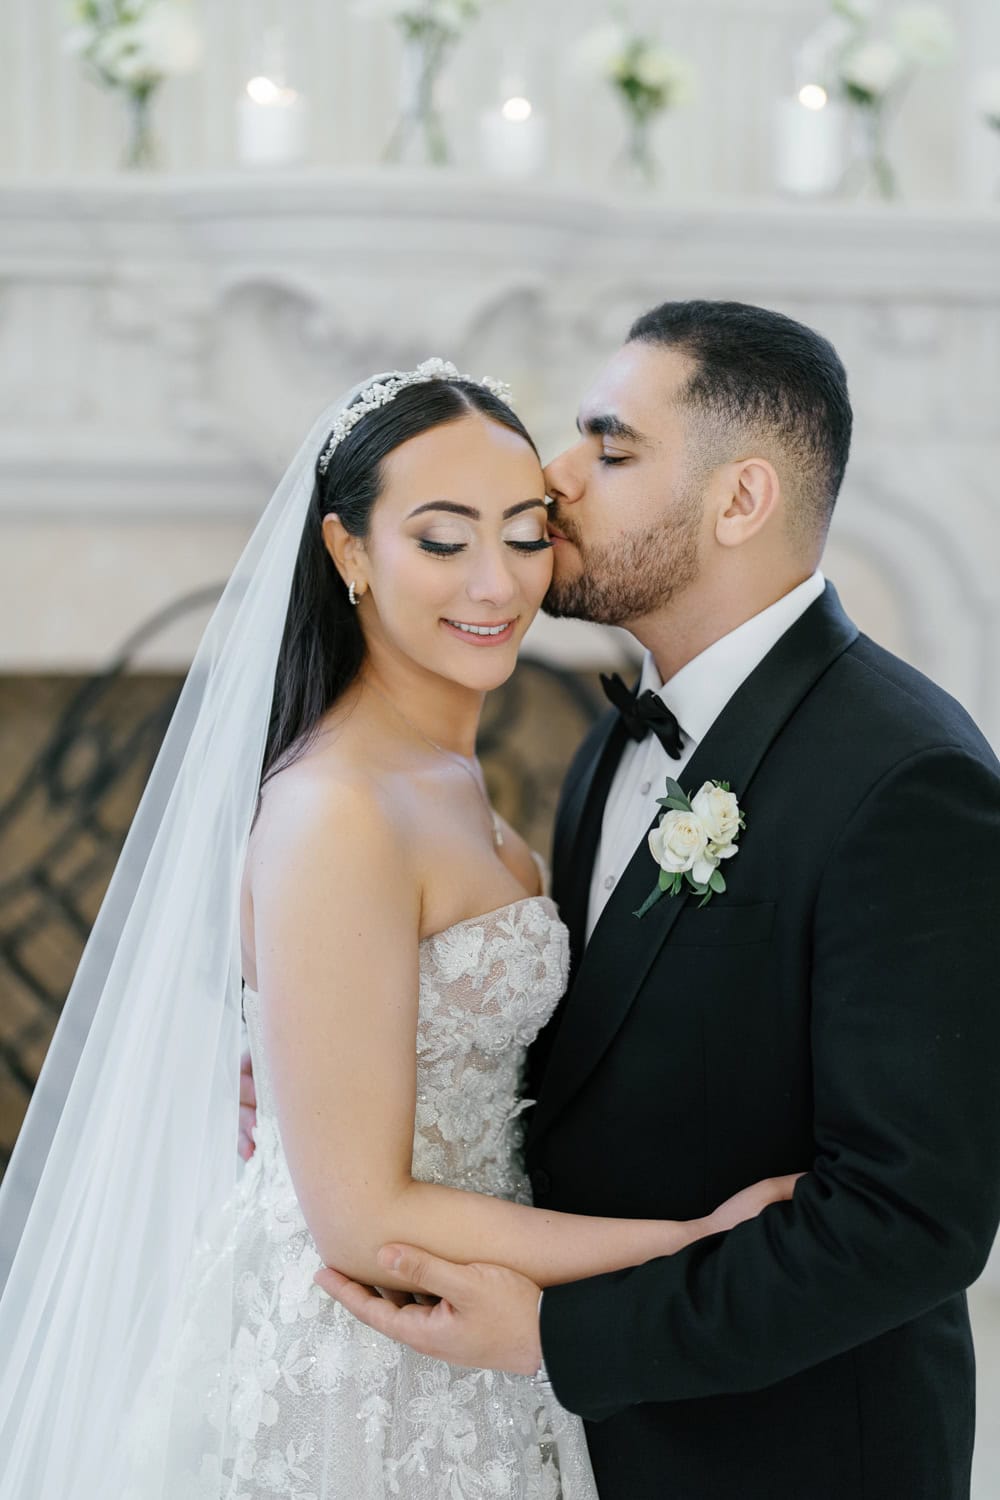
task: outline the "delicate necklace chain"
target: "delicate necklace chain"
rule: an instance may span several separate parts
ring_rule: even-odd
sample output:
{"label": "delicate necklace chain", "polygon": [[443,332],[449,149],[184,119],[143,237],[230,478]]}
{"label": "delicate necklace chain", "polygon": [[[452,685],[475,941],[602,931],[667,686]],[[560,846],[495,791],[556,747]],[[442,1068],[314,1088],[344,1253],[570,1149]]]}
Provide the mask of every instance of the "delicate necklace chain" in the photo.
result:
{"label": "delicate necklace chain", "polygon": [[365,683],[384,701],[390,706],[400,720],[414,733],[442,755],[453,761],[470,776],[479,792],[491,821],[494,844],[498,849],[504,845],[503,833],[498,816],[491,804],[484,784],[460,754],[449,750],[433,740],[422,730],[404,715],[397,705],[369,680]]}

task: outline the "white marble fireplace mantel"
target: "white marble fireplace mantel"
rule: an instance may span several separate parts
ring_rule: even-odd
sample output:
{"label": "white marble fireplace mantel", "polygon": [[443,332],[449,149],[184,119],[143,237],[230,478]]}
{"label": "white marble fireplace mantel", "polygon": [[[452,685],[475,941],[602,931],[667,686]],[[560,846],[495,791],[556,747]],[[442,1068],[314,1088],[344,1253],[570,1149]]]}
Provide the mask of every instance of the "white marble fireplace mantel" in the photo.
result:
{"label": "white marble fireplace mantel", "polygon": [[[1000,465],[1000,209],[743,202],[673,203],[485,182],[455,174],[320,171],[278,176],[106,178],[0,182],[0,668],[11,670],[91,669],[157,606],[226,574],[277,476],[315,412],[367,370],[410,365],[434,353],[507,379],[545,454],[568,439],[581,389],[639,312],[664,298],[706,296],[763,302],[814,325],[833,339],[848,367],[857,417],[855,448],[825,565],[863,626],[952,689],[1000,744],[1000,511],[994,493]],[[579,662],[618,648],[590,631],[544,625],[539,647]],[[190,630],[158,641],[148,660],[182,665],[191,647]]]}

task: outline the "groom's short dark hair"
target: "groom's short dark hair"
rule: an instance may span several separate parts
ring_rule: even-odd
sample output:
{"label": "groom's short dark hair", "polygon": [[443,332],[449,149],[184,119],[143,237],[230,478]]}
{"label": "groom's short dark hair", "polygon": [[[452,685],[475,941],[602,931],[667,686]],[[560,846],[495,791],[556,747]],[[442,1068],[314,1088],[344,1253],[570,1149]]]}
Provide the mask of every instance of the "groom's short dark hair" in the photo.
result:
{"label": "groom's short dark hair", "polygon": [[699,416],[697,437],[712,465],[725,461],[727,449],[751,434],[777,443],[793,472],[795,494],[790,496],[789,519],[795,530],[813,536],[827,530],[848,460],[852,427],[852,412],[844,367],[831,343],[815,331],[776,311],[738,302],[697,300],[665,303],[642,315],[632,326],[627,340],[673,347],[697,363],[680,399]]}

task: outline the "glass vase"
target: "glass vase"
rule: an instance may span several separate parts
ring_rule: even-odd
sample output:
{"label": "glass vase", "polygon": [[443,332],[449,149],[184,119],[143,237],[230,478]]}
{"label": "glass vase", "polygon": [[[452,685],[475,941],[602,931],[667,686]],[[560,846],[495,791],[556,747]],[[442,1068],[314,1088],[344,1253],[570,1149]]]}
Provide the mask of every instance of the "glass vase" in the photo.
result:
{"label": "glass vase", "polygon": [[653,146],[652,129],[656,116],[652,113],[627,108],[627,134],[625,146],[616,165],[616,175],[624,188],[637,191],[647,191],[656,186],[660,177],[660,165]]}
{"label": "glass vase", "polygon": [[127,94],[128,116],[127,138],[121,165],[127,170],[148,170],[158,165],[159,151],[152,124],[152,101],[154,89],[150,88],[131,91]]}
{"label": "glass vase", "polygon": [[876,198],[886,202],[896,200],[900,196],[898,180],[886,147],[887,117],[885,108],[878,104],[855,104],[852,109],[853,119],[853,159],[844,176],[843,186],[846,194],[863,198]]}
{"label": "glass vase", "polygon": [[436,26],[427,25],[406,34],[401,72],[401,98],[398,119],[384,153],[386,162],[420,166],[444,166],[449,161],[449,150],[439,102],[440,81],[453,39],[450,33]]}

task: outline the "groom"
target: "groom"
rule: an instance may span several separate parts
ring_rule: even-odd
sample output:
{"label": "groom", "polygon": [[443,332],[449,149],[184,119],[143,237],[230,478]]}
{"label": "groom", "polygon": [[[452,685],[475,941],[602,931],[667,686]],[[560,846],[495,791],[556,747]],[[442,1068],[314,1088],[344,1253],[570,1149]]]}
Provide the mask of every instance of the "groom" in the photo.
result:
{"label": "groom", "polygon": [[[852,419],[843,366],[826,340],[782,315],[738,303],[668,303],[643,316],[582,400],[579,440],[547,468],[556,564],[548,612],[627,626],[648,651],[635,698],[626,693],[583,743],[566,780],[555,831],[554,894],[572,934],[572,988],[531,1054],[528,1162],[537,1206],[586,1214],[692,1219],[763,1176],[805,1171],[792,1200],[668,1258],[544,1292],[522,1277],[501,1267],[450,1265],[411,1247],[386,1247],[385,1264],[444,1302],[399,1307],[327,1270],[320,1282],[365,1322],[451,1363],[546,1373],[563,1405],[584,1417],[601,1500],[968,1500],[975,1376],[964,1290],[983,1269],[1000,1211],[1000,766],[967,714],[941,690],[858,632],[817,568],[848,455]],[[660,873],[648,842],[668,775],[692,795],[709,779],[729,783],[745,818],[735,854],[719,866],[726,886],[706,903],[681,889],[637,916]]]}

